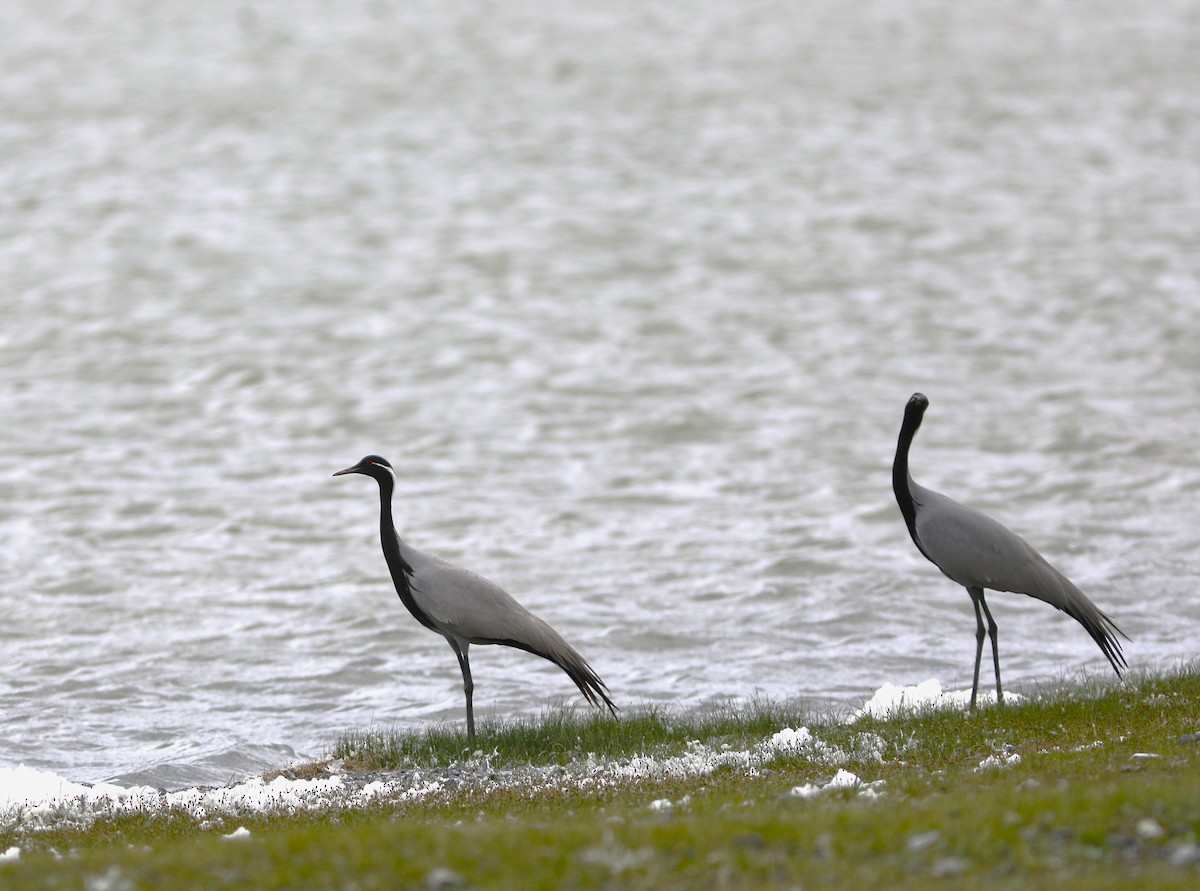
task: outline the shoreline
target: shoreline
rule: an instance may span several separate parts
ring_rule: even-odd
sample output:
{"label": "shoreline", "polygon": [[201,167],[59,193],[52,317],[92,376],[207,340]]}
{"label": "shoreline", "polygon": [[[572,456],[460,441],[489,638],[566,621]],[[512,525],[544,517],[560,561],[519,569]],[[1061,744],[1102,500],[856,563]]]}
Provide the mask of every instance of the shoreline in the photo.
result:
{"label": "shoreline", "polygon": [[[796,884],[925,888],[931,879],[951,877],[963,885],[1026,887],[1051,881],[1065,888],[1193,887],[1200,873],[1200,675],[1194,662],[1169,675],[1138,674],[1121,681],[1088,681],[1025,694],[1025,701],[965,714],[952,694],[938,698],[950,707],[908,709],[882,717],[863,709],[858,719],[800,717],[764,706],[730,710],[702,725],[687,715],[651,713],[606,720],[563,713],[482,727],[479,747],[463,756],[465,735],[445,728],[412,734],[350,733],[343,742],[352,756],[298,765],[223,787],[170,793],[64,785],[65,795],[7,810],[0,826],[0,874],[7,889],[77,887],[114,875],[128,888],[394,886],[396,882],[441,887],[698,887],[723,874],[731,887],[792,887]],[[918,687],[880,689],[877,702],[915,703]]]}

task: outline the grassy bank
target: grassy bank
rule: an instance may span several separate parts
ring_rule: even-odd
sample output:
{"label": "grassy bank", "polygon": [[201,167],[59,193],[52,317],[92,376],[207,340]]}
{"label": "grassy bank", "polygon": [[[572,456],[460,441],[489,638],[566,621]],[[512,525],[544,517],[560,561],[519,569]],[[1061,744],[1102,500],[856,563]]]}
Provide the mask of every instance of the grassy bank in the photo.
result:
{"label": "grassy bank", "polygon": [[[371,771],[371,778],[404,777],[400,791],[364,806],[288,814],[225,813],[199,820],[183,811],[126,814],[34,833],[11,825],[0,836],[0,850],[19,845],[20,859],[0,864],[3,888],[307,888],[478,887],[484,888],[923,887],[1193,888],[1200,875],[1200,674],[1192,670],[1105,686],[1069,686],[971,716],[946,712],[848,724],[759,703],[700,716],[645,712],[614,719],[558,713],[540,719],[485,727],[474,749],[455,728],[408,735],[362,731],[348,734],[332,752],[344,771]],[[811,735],[778,732],[806,725]],[[247,837],[221,838],[242,826]]]}

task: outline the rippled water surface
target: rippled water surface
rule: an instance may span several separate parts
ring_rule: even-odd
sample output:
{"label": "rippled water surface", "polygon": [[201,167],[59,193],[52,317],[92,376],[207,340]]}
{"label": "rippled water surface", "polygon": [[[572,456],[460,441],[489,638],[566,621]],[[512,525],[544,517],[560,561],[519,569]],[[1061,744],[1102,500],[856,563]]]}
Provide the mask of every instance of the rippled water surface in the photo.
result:
{"label": "rippled water surface", "polygon": [[[321,752],[347,727],[462,720],[461,680],[450,648],[402,610],[379,552],[375,484],[330,473],[376,451],[399,468],[398,524],[410,542],[492,577],[564,633],[593,663],[620,704],[695,704],[754,695],[858,705],[884,682],[970,684],[975,630],[968,597],[912,548],[890,490],[890,464],[905,399],[919,389],[932,400],[911,459],[917,479],[1008,521],[1081,585],[1127,631],[1130,666],[1164,666],[1195,655],[1200,619],[1200,16],[1195,3],[920,2],[504,3],[86,3],[39,0],[0,7],[0,764],[39,766],[82,781],[113,777],[169,785],[220,780]],[[1019,686],[1111,670],[1082,627],[1028,597],[994,594],[1006,682]],[[553,665],[504,647],[475,648],[476,705],[485,716],[526,714],[579,696]]]}

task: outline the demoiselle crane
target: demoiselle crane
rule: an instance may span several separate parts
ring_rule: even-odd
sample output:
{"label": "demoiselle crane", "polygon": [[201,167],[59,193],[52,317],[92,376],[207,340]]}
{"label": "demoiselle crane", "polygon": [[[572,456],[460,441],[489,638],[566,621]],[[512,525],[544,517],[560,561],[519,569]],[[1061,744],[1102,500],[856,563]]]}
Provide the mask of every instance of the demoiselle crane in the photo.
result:
{"label": "demoiselle crane", "polygon": [[1027,594],[1064,611],[1086,628],[1119,676],[1126,662],[1116,635],[1125,633],[1081,591],[1022,538],[991,517],[917,484],[909,471],[909,448],[930,402],[924,394],[913,393],[906,406],[893,466],[893,490],[909,532],[918,550],[950,579],[965,587],[972,601],[977,622],[974,676],[970,707],[975,710],[984,638],[990,635],[998,703],[1003,703],[997,640],[997,627],[984,597],[984,589]]}
{"label": "demoiselle crane", "polygon": [[363,474],[377,481],[380,495],[380,533],[383,552],[399,597],[418,623],[444,636],[457,657],[463,678],[468,736],[474,740],[473,685],[468,653],[470,644],[501,644],[524,650],[555,663],[572,679],[589,703],[597,707],[606,706],[615,716],[616,710],[605,685],[589,665],[553,628],[522,606],[499,586],[480,576],[411,547],[397,534],[391,509],[396,475],[390,462],[376,455],[367,455],[356,464],[332,475]]}

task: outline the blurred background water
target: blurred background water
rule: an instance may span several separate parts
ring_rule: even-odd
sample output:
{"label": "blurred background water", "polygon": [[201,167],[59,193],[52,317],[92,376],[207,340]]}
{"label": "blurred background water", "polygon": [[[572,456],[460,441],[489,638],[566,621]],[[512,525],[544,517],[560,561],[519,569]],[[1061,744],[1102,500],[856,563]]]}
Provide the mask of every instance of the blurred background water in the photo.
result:
{"label": "blurred background water", "polygon": [[[890,464],[905,400],[921,389],[933,402],[912,454],[917,479],[1008,521],[1078,583],[1128,632],[1131,667],[1167,666],[1194,656],[1200,624],[1200,6],[1176,0],[1147,4],[944,0],[637,2],[105,2],[8,0],[0,11],[0,764],[171,786],[226,779],[322,752],[347,727],[462,720],[461,678],[449,647],[402,610],[379,552],[375,484],[329,474],[377,451],[399,468],[399,530],[414,544],[490,576],[554,625],[590,659],[622,706],[772,697],[851,707],[886,682],[970,685],[975,630],[968,597],[913,548],[890,492]],[[1110,669],[1082,627],[1032,599],[993,594],[1006,681],[1019,687]],[[492,646],[475,651],[476,704],[484,716],[526,714],[579,697],[558,669],[526,654]]]}

